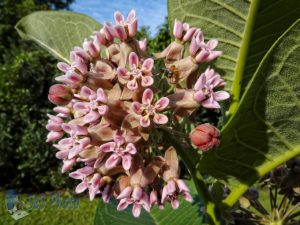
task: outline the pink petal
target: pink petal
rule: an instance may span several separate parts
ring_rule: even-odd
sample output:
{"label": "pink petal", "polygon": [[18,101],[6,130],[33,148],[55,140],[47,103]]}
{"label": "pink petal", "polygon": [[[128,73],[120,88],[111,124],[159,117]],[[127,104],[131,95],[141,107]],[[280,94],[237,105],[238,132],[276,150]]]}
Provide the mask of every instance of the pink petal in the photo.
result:
{"label": "pink petal", "polygon": [[182,22],[176,19],[175,19],[173,31],[173,35],[178,39],[181,39],[183,32],[183,26]]}
{"label": "pink petal", "polygon": [[142,206],[139,204],[134,204],[132,209],[132,213],[134,217],[139,217],[140,215]]}
{"label": "pink petal", "polygon": [[142,199],[141,200],[143,208],[148,212],[150,212],[150,201],[148,196],[149,195],[144,192],[142,196]]}
{"label": "pink petal", "polygon": [[217,109],[221,108],[221,107],[217,101],[215,101],[212,97],[206,100],[201,103],[203,107],[213,109]]}
{"label": "pink petal", "polygon": [[143,194],[143,191],[141,187],[138,186],[134,187],[134,188],[131,195],[134,200],[140,200]]}
{"label": "pink petal", "polygon": [[169,194],[167,185],[163,187],[161,201],[162,205],[165,201],[165,199],[167,196]]}
{"label": "pink petal", "polygon": [[209,62],[215,59],[224,53],[221,51],[214,51],[210,53],[206,60],[206,62]]}
{"label": "pink petal", "polygon": [[193,199],[189,192],[183,192],[182,194],[185,200],[189,202],[193,202]]}
{"label": "pink petal", "polygon": [[120,24],[124,22],[124,17],[121,12],[117,11],[114,13],[114,17],[116,24]]}
{"label": "pink petal", "polygon": [[63,123],[61,127],[62,127],[62,128],[66,133],[70,134],[72,130],[72,126],[70,124],[64,123]]}
{"label": "pink petal", "polygon": [[127,208],[129,204],[127,201],[127,199],[121,199],[117,207],[117,210],[120,211],[121,211]]}
{"label": "pink petal", "polygon": [[99,173],[95,173],[92,178],[91,181],[92,186],[95,187],[99,186],[101,178],[100,174]]}
{"label": "pink petal", "polygon": [[137,151],[134,145],[135,144],[129,143],[128,143],[126,147],[125,152],[127,152],[131,154],[136,154]]}
{"label": "pink petal", "polygon": [[120,199],[129,198],[132,192],[133,191],[131,186],[129,186],[124,189],[122,191],[117,197],[117,199]]}
{"label": "pink petal", "polygon": [[142,67],[142,71],[146,74],[150,73],[153,67],[154,61],[152,58],[148,58],[143,62]]}
{"label": "pink petal", "polygon": [[74,147],[70,149],[68,156],[68,159],[72,159],[73,158],[81,152],[83,150],[77,145],[74,146]]}
{"label": "pink petal", "polygon": [[150,104],[152,102],[153,98],[153,91],[149,88],[147,88],[143,93],[142,99],[142,103],[145,104]]}
{"label": "pink petal", "polygon": [[63,160],[62,174],[63,173],[64,173],[72,168],[72,166],[76,163],[76,159],[72,159],[70,160]]}
{"label": "pink petal", "polygon": [[63,160],[61,159],[66,159],[68,156],[69,150],[61,150],[59,151],[55,154],[56,158],[60,159]]}
{"label": "pink petal", "polygon": [[131,107],[132,107],[133,112],[138,115],[140,115],[142,113],[142,109],[140,108],[142,108],[142,104],[138,102],[133,102]]}
{"label": "pink petal", "polygon": [[145,38],[137,43],[139,43],[139,46],[142,51],[146,51],[147,47],[147,39]]}
{"label": "pink petal", "polygon": [[107,142],[109,143],[102,144],[100,147],[100,151],[105,152],[113,152],[115,148],[115,142]]}
{"label": "pink petal", "polygon": [[97,97],[96,100],[102,102],[102,103],[106,103],[107,101],[107,96],[102,88],[98,88],[97,91],[97,95],[96,93]]}
{"label": "pink petal", "polygon": [[153,121],[157,124],[166,124],[168,121],[168,117],[165,115],[156,113],[153,118]]}
{"label": "pink petal", "polygon": [[140,125],[143,127],[149,127],[151,122],[149,118],[149,116],[143,116],[145,117],[141,117],[140,120]]}
{"label": "pink petal", "polygon": [[100,114],[97,112],[93,110],[90,110],[90,112],[84,116],[84,122],[86,123],[90,123],[94,122],[100,118]]}
{"label": "pink petal", "polygon": [[208,61],[206,60],[209,55],[209,52],[203,50],[198,54],[197,55],[195,59],[197,63],[200,63]]}
{"label": "pink petal", "polygon": [[86,148],[90,143],[90,138],[89,137],[86,137],[82,138],[79,142],[81,150],[82,149]]}
{"label": "pink petal", "polygon": [[130,22],[135,19],[136,19],[136,12],[133,8],[129,13],[127,17],[127,21]]}
{"label": "pink petal", "polygon": [[58,69],[61,70],[61,71],[66,73],[70,68],[70,65],[67,64],[62,62],[59,62],[57,65]]}
{"label": "pink petal", "polygon": [[110,185],[106,185],[102,193],[100,194],[102,194],[102,198],[105,203],[108,203],[111,196],[111,189]]}
{"label": "pink petal", "polygon": [[218,40],[216,39],[212,39],[207,42],[207,47],[212,50],[216,48],[218,44]]}
{"label": "pink petal", "polygon": [[199,46],[196,41],[196,37],[194,36],[191,41],[189,48],[189,52],[191,56],[195,56],[200,47]]}
{"label": "pink petal", "polygon": [[229,93],[225,91],[218,91],[214,93],[213,92],[214,99],[217,101],[219,101],[227,99],[230,97]]}
{"label": "pink petal", "polygon": [[134,52],[131,52],[129,56],[129,64],[131,68],[138,67],[139,61],[138,55]]}
{"label": "pink petal", "polygon": [[112,154],[107,160],[105,164],[105,166],[109,169],[113,168],[114,167],[120,162],[121,159],[122,158],[115,154]]}
{"label": "pink petal", "polygon": [[90,97],[91,96],[95,98],[96,96],[96,95],[95,91],[92,90],[86,86],[83,86],[81,89],[81,95],[86,98],[89,99]]}
{"label": "pink petal", "polygon": [[194,96],[193,96],[195,101],[199,103],[201,103],[206,97],[202,90],[197,91],[195,94],[194,92]]}
{"label": "pink petal", "polygon": [[78,194],[84,192],[87,188],[88,186],[86,181],[82,181],[81,183],[76,186],[75,192]]}
{"label": "pink petal", "polygon": [[199,78],[197,80],[194,86],[194,90],[202,90],[206,83],[206,78],[205,74],[201,74]]}
{"label": "pink petal", "polygon": [[127,75],[127,72],[125,68],[119,67],[118,66],[117,71],[118,77],[119,75],[122,79],[129,80],[130,76],[131,75]]}
{"label": "pink petal", "polygon": [[119,39],[122,41],[123,41],[127,39],[127,35],[125,30],[123,26],[119,25],[116,25],[115,28],[115,30]]}
{"label": "pink petal", "polygon": [[202,45],[204,42],[204,35],[202,31],[200,30],[197,34],[195,38],[196,42],[198,46]]}
{"label": "pink petal", "polygon": [[133,90],[132,91],[137,89],[138,88],[138,84],[136,80],[137,79],[134,79],[130,81],[127,83],[127,87],[129,90]]}
{"label": "pink petal", "polygon": [[156,102],[155,107],[157,111],[160,111],[166,108],[169,104],[169,99],[167,97],[163,97],[161,98]]}
{"label": "pink petal", "polygon": [[171,200],[171,204],[173,209],[177,209],[179,206],[179,202],[177,198]]}
{"label": "pink petal", "polygon": [[190,30],[189,28],[183,38],[183,41],[188,42],[186,41],[191,41],[191,40],[193,36],[197,30],[197,28],[190,28]]}
{"label": "pink petal", "polygon": [[99,114],[102,116],[106,114],[109,108],[107,107],[109,106],[103,105],[102,106],[98,106],[97,109]]}
{"label": "pink petal", "polygon": [[179,180],[176,181],[178,187],[180,191],[190,192],[188,191],[190,191],[188,187],[185,183],[184,181],[179,179]]}
{"label": "pink petal", "polygon": [[151,206],[158,202],[157,191],[153,190],[152,192],[151,190],[150,197],[150,204]]}
{"label": "pink petal", "polygon": [[55,141],[63,137],[64,133],[65,132],[60,131],[58,132],[54,131],[50,131],[47,136],[46,142],[50,142]]}
{"label": "pink petal", "polygon": [[76,110],[85,114],[89,112],[90,110],[89,103],[85,102],[76,102],[73,106],[74,110]]}
{"label": "pink petal", "polygon": [[77,135],[88,135],[88,131],[86,127],[85,126],[75,125],[71,125],[72,129],[72,132],[73,130],[76,134]]}
{"label": "pink petal", "polygon": [[125,155],[123,155],[122,158],[122,165],[125,170],[129,170],[131,167],[132,162],[132,158],[131,155],[127,154]]}
{"label": "pink petal", "polygon": [[143,87],[147,87],[151,86],[154,82],[154,79],[150,76],[143,76],[142,79],[141,84]]}
{"label": "pink petal", "polygon": [[175,193],[176,191],[176,186],[175,181],[171,179],[171,181],[170,179],[167,184],[168,190],[169,195],[171,193]]}
{"label": "pink petal", "polygon": [[138,26],[138,22],[137,19],[135,19],[130,23],[128,25],[128,32],[130,37],[134,37],[136,35]]}

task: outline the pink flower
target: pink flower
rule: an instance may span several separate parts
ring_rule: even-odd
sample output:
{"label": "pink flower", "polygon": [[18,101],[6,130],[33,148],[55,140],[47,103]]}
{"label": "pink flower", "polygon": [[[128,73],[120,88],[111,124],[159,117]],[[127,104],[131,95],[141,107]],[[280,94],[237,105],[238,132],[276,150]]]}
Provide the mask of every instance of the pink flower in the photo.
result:
{"label": "pink flower", "polygon": [[130,36],[128,37],[133,37],[136,35],[137,31],[138,23],[135,10],[131,10],[128,15],[126,22],[124,16],[118,11],[115,12],[114,15],[115,20],[116,24],[116,30],[117,28],[119,35],[120,33],[123,34],[119,36],[121,40],[125,40],[127,38],[127,34]]}
{"label": "pink flower", "polygon": [[147,39],[145,38],[142,40],[138,41],[139,46],[141,50],[145,52],[147,49]]}
{"label": "pink flower", "polygon": [[75,103],[73,107],[74,107],[74,109],[84,114],[84,122],[87,123],[92,123],[98,120],[101,116],[105,115],[108,110],[107,101],[107,97],[103,89],[102,88],[98,88],[96,92],[92,90],[86,86],[82,86],[80,94],[86,101],[80,101]]}
{"label": "pink flower", "polygon": [[133,205],[132,212],[134,216],[135,217],[139,217],[139,216],[143,207],[146,211],[150,212],[150,207],[149,198],[146,192],[144,192],[142,188],[138,186],[133,187],[129,186],[128,186],[118,195],[117,199],[121,199],[116,210],[121,211],[125,209],[130,205],[132,204]]}
{"label": "pink flower", "polygon": [[84,80],[83,76],[86,74],[88,69],[85,60],[88,60],[89,56],[88,55],[83,49],[79,48],[74,48],[78,50],[74,50],[71,54],[72,61],[71,65],[61,62],[58,63],[57,66],[61,71],[65,73],[65,75],[59,76],[54,79],[58,81],[69,85],[73,88],[77,88],[79,84]]}
{"label": "pink flower", "polygon": [[199,149],[203,151],[207,151],[212,148],[217,146],[219,143],[219,130],[215,127],[207,123],[206,124],[202,124],[198,126],[190,133],[190,137],[192,144],[199,148]]}
{"label": "pink flower", "polygon": [[189,202],[191,202],[193,201],[192,197],[189,192],[191,191],[189,189],[183,180],[177,179],[170,179],[164,187],[162,191],[162,197],[161,201],[163,205],[166,201],[170,201],[173,209],[177,209],[179,206],[179,198],[178,200],[179,195],[182,195],[185,200]]}
{"label": "pink flower", "polygon": [[59,117],[48,114],[47,115],[49,118],[47,125],[46,124],[46,129],[50,131],[48,135],[47,134],[47,138],[46,142],[54,141],[60,139],[64,134],[64,132],[61,126],[63,124],[63,120]]}
{"label": "pink flower", "polygon": [[214,88],[221,86],[223,86],[225,83],[221,78],[219,74],[215,73],[216,72],[212,69],[208,68],[204,73],[202,73],[196,82],[194,88],[195,91],[194,96],[194,100],[196,101],[204,107],[207,108],[219,108],[221,107],[218,102],[219,101],[224,100],[229,98],[231,96],[225,91],[220,91],[214,92]]}
{"label": "pink flower", "polygon": [[117,70],[118,75],[119,79],[122,83],[127,83],[127,88],[131,90],[135,90],[138,89],[139,83],[140,81],[140,85],[144,87],[148,87],[152,85],[154,82],[153,76],[151,70],[152,72],[153,64],[153,59],[149,58],[144,60],[144,61],[141,67],[140,66],[139,58],[137,54],[135,52],[131,52],[129,56],[129,66],[130,70],[128,72],[125,68],[119,67]]}
{"label": "pink flower", "polygon": [[206,44],[204,41],[204,37],[203,32],[199,31],[193,36],[189,49],[190,54],[194,57],[197,63],[208,62],[209,62],[215,59],[221,55],[222,55],[222,52],[220,51],[214,51],[218,44],[218,40],[214,39],[209,40]]}
{"label": "pink flower", "polygon": [[130,143],[125,143],[125,139],[123,135],[116,133],[118,134],[114,136],[114,142],[109,142],[104,144],[100,146],[100,150],[103,152],[110,152],[112,153],[105,163],[105,166],[109,169],[113,168],[114,167],[120,163],[120,161],[122,161],[122,165],[125,170],[129,170],[131,166],[132,156],[133,155],[137,152],[135,147],[134,144]]}
{"label": "pink flower", "polygon": [[133,102],[132,105],[132,109],[135,114],[139,117],[140,125],[143,127],[149,127],[151,122],[151,120],[153,120],[155,124],[162,125],[160,124],[165,124],[168,122],[168,118],[165,114],[158,113],[164,110],[169,104],[169,100],[167,97],[163,97],[158,100],[154,105],[152,105],[153,97],[153,91],[150,89],[146,89],[143,93],[142,100],[142,104],[138,102]]}
{"label": "pink flower", "polygon": [[193,27],[191,28],[190,29],[189,24],[185,23],[183,23],[180,21],[176,19],[175,19],[173,31],[173,34],[176,38],[185,42],[190,41],[197,30],[199,31],[199,29]]}
{"label": "pink flower", "polygon": [[56,85],[52,85],[50,88],[48,96],[49,101],[56,105],[64,105],[68,104],[71,100],[73,96],[73,94],[71,90],[68,86],[60,84],[54,84]]}
{"label": "pink flower", "polygon": [[73,158],[87,147],[90,143],[90,138],[85,136],[89,134],[88,133],[87,128],[83,126],[63,123],[65,124],[62,124],[62,128],[66,133],[70,134],[70,138],[65,138],[60,141],[56,147],[62,150],[68,150],[68,159],[72,159]]}

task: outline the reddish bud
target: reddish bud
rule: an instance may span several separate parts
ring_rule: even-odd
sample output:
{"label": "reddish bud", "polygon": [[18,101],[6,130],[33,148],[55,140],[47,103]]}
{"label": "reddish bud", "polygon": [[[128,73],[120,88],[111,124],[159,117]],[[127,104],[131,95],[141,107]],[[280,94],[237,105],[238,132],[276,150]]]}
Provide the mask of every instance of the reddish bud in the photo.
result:
{"label": "reddish bud", "polygon": [[207,151],[214,147],[216,147],[219,143],[219,138],[218,140],[219,134],[219,130],[215,127],[207,123],[206,124],[202,124],[198,126],[190,133],[190,137],[192,144],[196,146],[198,148],[203,151]]}
{"label": "reddish bud", "polygon": [[56,105],[65,105],[69,103],[72,98],[73,95],[71,90],[68,86],[60,84],[56,84],[52,86],[51,85],[48,96],[49,101]]}

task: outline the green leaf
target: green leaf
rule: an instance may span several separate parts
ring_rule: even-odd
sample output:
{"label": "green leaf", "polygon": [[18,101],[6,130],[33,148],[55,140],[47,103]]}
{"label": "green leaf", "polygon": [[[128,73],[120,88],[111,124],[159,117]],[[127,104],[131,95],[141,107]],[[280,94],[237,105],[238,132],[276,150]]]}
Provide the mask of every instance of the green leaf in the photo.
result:
{"label": "green leaf", "polygon": [[299,79],[300,69],[299,65],[300,59],[300,20],[298,20],[279,38],[265,56],[249,85],[236,112],[224,128],[221,135],[221,145],[217,148],[205,154],[199,164],[201,171],[218,178],[226,180],[231,190],[231,194],[225,199],[224,203],[231,206],[235,203],[248,187],[265,174],[274,168],[292,158],[300,154],[300,83]]}
{"label": "green leaf", "polygon": [[126,210],[122,211],[117,211],[116,208],[117,206],[115,202],[112,202],[106,205],[101,199],[96,212],[94,224],[97,225],[141,225],[139,224],[148,225],[167,225],[171,224],[182,225],[201,225],[202,223],[201,205],[194,186],[192,182],[187,182],[191,189],[191,193],[194,198],[194,202],[192,203],[187,202],[182,199],[180,201],[180,205],[177,210],[173,210],[168,203],[165,209],[161,210],[156,207],[152,209],[150,214],[142,210],[142,213],[139,218],[135,218],[132,216],[131,209],[127,208]]}
{"label": "green leaf", "polygon": [[87,16],[82,14],[64,11],[38,11],[40,12],[35,12],[23,18],[16,24],[16,28],[19,34],[22,38],[35,41],[38,44],[45,49],[51,54],[57,58],[66,62],[70,63],[69,59],[70,51],[76,46],[81,46],[83,41],[91,35],[93,31],[99,30],[101,26],[98,22]]}
{"label": "green leaf", "polygon": [[240,99],[242,87],[245,87],[251,78],[264,55],[281,34],[294,22],[299,18],[300,4],[300,0],[229,0],[168,0],[168,7],[170,23],[172,24],[175,18],[189,23],[193,26],[200,27],[205,34],[207,39],[216,38],[219,40],[219,44],[218,49],[223,51],[224,54],[215,62],[215,67],[227,82],[226,89],[233,94],[232,106],[230,112],[234,112]]}

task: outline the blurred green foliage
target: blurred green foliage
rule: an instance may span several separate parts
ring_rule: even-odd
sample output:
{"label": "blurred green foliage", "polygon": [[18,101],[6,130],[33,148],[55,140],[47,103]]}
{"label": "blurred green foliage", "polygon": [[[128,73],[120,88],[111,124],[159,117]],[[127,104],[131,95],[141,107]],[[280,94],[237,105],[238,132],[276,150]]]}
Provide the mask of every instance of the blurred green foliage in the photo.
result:
{"label": "blurred green foliage", "polygon": [[27,14],[37,10],[64,9],[74,0],[2,0],[0,3],[0,155],[0,169],[1,173],[0,186],[38,190],[55,188],[59,188],[66,184],[69,180],[67,176],[61,176],[60,171],[60,163],[54,156],[54,150],[52,146],[45,143],[46,133],[45,125],[47,120],[46,113],[51,110],[51,106],[47,99],[47,93],[54,76],[57,72],[55,59],[31,42],[26,42],[20,38],[14,28],[17,21]]}
{"label": "blurred green foliage", "polygon": [[[52,106],[47,99],[47,94],[55,76],[59,74],[56,65],[57,61],[47,53],[31,42],[26,42],[20,38],[14,28],[18,20],[36,10],[68,9],[69,4],[74,0],[1,0],[0,3],[0,155],[0,186],[5,188],[10,187],[36,191],[56,189],[66,187],[71,187],[72,180],[67,176],[60,173],[61,165],[60,161],[55,158],[55,149],[49,144],[45,143],[47,132],[45,125],[47,121],[46,113],[51,112]],[[151,37],[148,27],[142,27],[138,35],[138,39],[147,38],[148,42],[149,52],[156,52],[160,51],[166,47],[170,41],[170,37],[168,29],[167,19],[164,24],[159,27],[156,35]]]}

